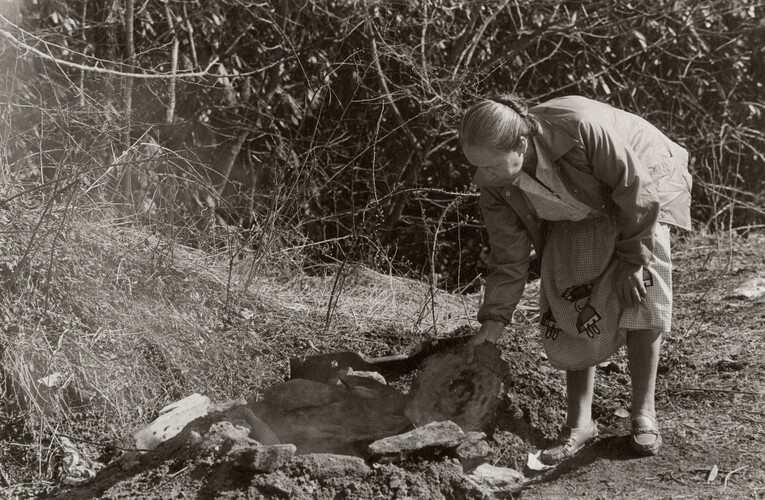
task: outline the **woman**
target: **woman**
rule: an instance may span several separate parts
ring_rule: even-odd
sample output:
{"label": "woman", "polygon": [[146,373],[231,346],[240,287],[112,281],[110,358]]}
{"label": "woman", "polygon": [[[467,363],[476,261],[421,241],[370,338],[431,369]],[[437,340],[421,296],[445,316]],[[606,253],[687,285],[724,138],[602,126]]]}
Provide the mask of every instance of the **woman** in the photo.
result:
{"label": "woman", "polygon": [[472,361],[472,348],[485,341],[496,342],[511,319],[527,280],[531,246],[541,260],[540,300],[542,343],[553,366],[566,370],[567,392],[567,421],[554,446],[542,452],[540,461],[554,465],[573,455],[599,433],[591,415],[595,367],[626,344],[633,391],[631,446],[640,455],[656,455],[661,445],[654,400],[656,375],[662,334],[670,330],[672,296],[669,224],[690,230],[690,176],[687,169],[687,152],[642,118],[579,95],[557,98],[529,109],[524,101],[515,95],[503,95],[476,103],[464,114],[459,137],[466,159],[477,168],[473,182],[480,187],[480,204],[491,244],[490,271],[478,317],[481,327],[468,344],[468,361]]}

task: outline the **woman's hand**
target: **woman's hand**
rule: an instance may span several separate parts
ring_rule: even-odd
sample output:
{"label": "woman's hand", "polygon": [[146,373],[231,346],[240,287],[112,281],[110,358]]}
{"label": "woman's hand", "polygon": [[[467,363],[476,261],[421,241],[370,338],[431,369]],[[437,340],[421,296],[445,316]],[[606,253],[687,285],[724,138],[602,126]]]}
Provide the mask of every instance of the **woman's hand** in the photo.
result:
{"label": "woman's hand", "polygon": [[485,342],[496,343],[504,331],[505,324],[502,322],[491,320],[485,320],[478,332],[469,339],[465,345],[465,361],[469,364],[473,362],[475,350],[475,347]]}
{"label": "woman's hand", "polygon": [[647,294],[643,279],[643,266],[638,264],[632,264],[619,261],[616,268],[615,275],[615,286],[618,299],[627,306],[635,306],[641,303]]}

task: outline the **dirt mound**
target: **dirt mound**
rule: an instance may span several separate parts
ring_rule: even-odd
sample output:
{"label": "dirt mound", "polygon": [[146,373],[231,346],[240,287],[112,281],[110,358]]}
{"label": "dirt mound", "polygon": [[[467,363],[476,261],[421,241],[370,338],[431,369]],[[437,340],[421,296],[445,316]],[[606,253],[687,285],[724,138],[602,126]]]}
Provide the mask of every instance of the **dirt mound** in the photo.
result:
{"label": "dirt mound", "polygon": [[[481,498],[493,491],[510,495],[522,486],[524,477],[513,469],[481,469],[493,456],[483,433],[466,433],[456,424],[443,418],[445,406],[459,401],[454,416],[466,423],[466,431],[489,421],[496,406],[486,401],[499,399],[504,364],[495,345],[485,344],[476,348],[476,360],[466,369],[459,350],[429,357],[422,374],[438,382],[453,380],[441,392],[423,388],[423,379],[406,395],[374,378],[350,375],[342,371],[328,383],[297,379],[274,385],[265,391],[263,400],[248,403],[238,402],[210,408],[205,416],[193,420],[178,433],[149,452],[127,452],[101,471],[93,482],[77,490],[63,493],[58,498],[112,497],[144,480],[196,490],[197,494],[219,497],[222,493],[246,497],[334,498],[338,494],[362,497],[399,495],[417,498]],[[167,415],[132,436],[156,436],[171,427]],[[198,412],[200,398],[188,398],[176,407]],[[412,413],[419,418],[417,428],[408,417]],[[507,476],[498,487],[497,476]]]}

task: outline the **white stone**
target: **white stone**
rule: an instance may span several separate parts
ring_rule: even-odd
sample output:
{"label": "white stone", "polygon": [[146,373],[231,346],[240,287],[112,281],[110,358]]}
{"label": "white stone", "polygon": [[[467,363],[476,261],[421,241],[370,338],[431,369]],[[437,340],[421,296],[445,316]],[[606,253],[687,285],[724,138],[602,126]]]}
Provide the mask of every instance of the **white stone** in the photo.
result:
{"label": "white stone", "polygon": [[512,498],[513,494],[519,492],[524,486],[525,478],[523,474],[513,469],[501,467],[497,467],[487,464],[483,464],[477,468],[469,475],[465,477],[466,481],[481,493],[484,498]]}
{"label": "white stone", "polygon": [[188,397],[167,406],[160,411],[160,416],[148,425],[131,433],[130,436],[134,439],[136,448],[140,450],[154,450],[162,443],[167,441],[178,434],[187,424],[196,419],[206,415],[211,403],[208,397],[196,393]]}
{"label": "white stone", "polygon": [[765,295],[765,277],[755,277],[745,282],[734,290],[729,297],[736,298],[746,298],[751,299],[758,298]]}

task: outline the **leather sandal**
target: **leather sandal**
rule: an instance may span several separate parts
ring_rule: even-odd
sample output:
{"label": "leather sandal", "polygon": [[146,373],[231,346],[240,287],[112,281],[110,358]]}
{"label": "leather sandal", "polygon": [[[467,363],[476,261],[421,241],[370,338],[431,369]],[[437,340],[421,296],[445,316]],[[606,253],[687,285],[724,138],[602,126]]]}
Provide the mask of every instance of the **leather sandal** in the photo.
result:
{"label": "leather sandal", "polygon": [[657,455],[662,444],[662,440],[655,417],[640,415],[632,418],[631,442],[631,447],[634,452],[641,456],[652,456]]}
{"label": "leather sandal", "polygon": [[553,446],[543,451],[539,456],[539,461],[546,465],[557,465],[573,456],[598,436],[598,430],[594,421],[591,421],[590,428],[572,428],[568,426],[564,426],[561,430]]}

